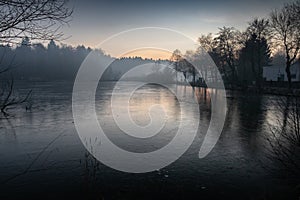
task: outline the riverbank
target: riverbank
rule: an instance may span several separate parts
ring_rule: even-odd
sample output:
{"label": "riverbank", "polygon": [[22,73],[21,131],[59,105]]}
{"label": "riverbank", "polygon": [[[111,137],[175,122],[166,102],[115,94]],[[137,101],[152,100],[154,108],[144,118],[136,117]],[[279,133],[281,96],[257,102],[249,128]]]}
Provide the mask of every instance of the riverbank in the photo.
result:
{"label": "riverbank", "polygon": [[300,89],[290,89],[286,88],[270,87],[266,87],[261,90],[263,90],[262,93],[267,94],[277,95],[284,96],[300,96]]}
{"label": "riverbank", "polygon": [[[226,91],[227,90],[231,90],[244,92],[266,94],[282,96],[300,96],[300,88],[297,87],[297,88],[290,89],[287,87],[266,86],[265,86],[261,88],[260,89],[254,86],[243,87],[239,86],[231,87],[225,86]],[[207,88],[206,84],[205,83],[201,84],[195,84],[191,83],[189,84],[193,87],[196,87]]]}

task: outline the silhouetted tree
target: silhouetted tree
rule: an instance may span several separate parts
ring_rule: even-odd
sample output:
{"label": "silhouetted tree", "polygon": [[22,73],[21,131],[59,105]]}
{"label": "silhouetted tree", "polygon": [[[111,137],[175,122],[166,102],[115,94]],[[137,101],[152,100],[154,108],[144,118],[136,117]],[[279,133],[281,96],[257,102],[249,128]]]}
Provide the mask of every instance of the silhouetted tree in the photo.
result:
{"label": "silhouetted tree", "polygon": [[[202,49],[198,49],[198,51],[202,51],[204,49],[210,56],[210,57],[214,62],[214,63],[217,67],[217,69],[215,68],[213,67],[211,68],[210,73],[211,73],[211,77],[215,80],[212,81],[218,81],[218,75],[217,70],[221,73],[228,82],[228,75],[226,70],[224,66],[224,62],[222,62],[222,58],[220,53],[221,53],[218,46],[218,42],[216,38],[213,37],[212,33],[210,33],[206,35],[202,35],[198,38],[198,42],[199,42]],[[206,59],[206,64],[211,64],[211,61],[210,61]],[[215,70],[213,71],[211,71],[211,70]],[[206,76],[205,79],[207,78]]]}
{"label": "silhouetted tree", "polygon": [[8,116],[7,109],[16,105],[24,103],[30,98],[31,94],[31,90],[24,96],[26,97],[19,97],[19,95],[15,94],[14,89],[14,81],[12,78],[11,81],[5,81],[2,85],[0,96],[0,111],[5,115],[3,116]]}
{"label": "silhouetted tree", "polygon": [[[228,77],[226,71],[223,67],[224,67],[222,61],[220,53],[220,51],[218,51],[217,40],[213,37],[212,33],[210,33],[206,35],[201,35],[198,39],[199,44],[200,42],[201,49],[200,47],[197,51],[198,54],[203,54],[203,52],[201,51],[205,50],[206,52],[214,62],[220,72],[220,73],[224,75],[226,80],[228,80]],[[205,58],[205,60],[200,61],[203,62],[205,64],[206,70],[209,69],[210,71],[211,77],[216,81],[218,80],[217,69],[208,65],[212,64],[210,60],[205,56],[200,56],[203,58]],[[204,78],[205,76],[205,80],[207,80],[207,73],[205,73]]]}
{"label": "silhouetted tree", "polygon": [[59,30],[60,26],[68,22],[72,13],[72,9],[71,9],[66,6],[68,0],[37,0],[33,1],[23,0],[0,0],[0,43],[15,43],[19,41],[16,39],[21,39],[25,36],[27,36],[31,39],[45,40],[52,39],[57,39],[61,38],[63,34]]}
{"label": "silhouetted tree", "polygon": [[233,86],[236,83],[237,79],[236,66],[238,55],[238,54],[240,47],[240,35],[241,35],[239,31],[232,27],[222,27],[224,28],[219,28],[219,31],[215,40],[217,46],[216,48],[218,53],[219,53],[221,60],[221,64],[225,74],[226,72],[227,74],[227,66],[230,70],[231,74],[231,79],[226,81],[230,81]]}
{"label": "silhouetted tree", "polygon": [[254,80],[256,84],[256,85],[260,90],[263,80],[263,66],[268,65],[270,62],[270,50],[266,40],[264,37],[260,38],[254,33],[253,33],[249,39],[245,42],[245,46],[241,49],[240,56],[239,61],[240,59],[240,67],[243,69],[240,69],[241,74],[243,78],[243,80]]}
{"label": "silhouetted tree", "polygon": [[172,55],[170,59],[172,63],[173,61],[176,73],[176,82],[177,80],[177,73],[180,69],[181,65],[180,64],[183,59],[183,58],[182,54],[180,50],[176,49],[172,54]]}
{"label": "silhouetted tree", "polygon": [[197,58],[197,56],[194,51],[193,51],[189,50],[191,51],[186,51],[185,56],[183,56],[187,59],[183,59],[181,62],[181,66],[183,66],[184,70],[181,70],[185,72],[185,75],[187,71],[188,72],[192,74],[192,82],[193,84],[191,85],[195,86],[196,82],[196,74],[198,74],[197,70],[196,70],[195,66],[193,66],[191,62],[195,63]]}
{"label": "silhouetted tree", "polygon": [[212,33],[210,33],[206,35],[201,35],[198,39],[198,41],[203,49],[204,49],[208,52],[212,52],[216,47],[216,44],[213,37]]}
{"label": "silhouetted tree", "polygon": [[286,58],[286,72],[289,84],[290,89],[292,87],[290,67],[296,59],[299,54],[300,44],[300,21],[299,17],[300,13],[300,0],[295,3],[291,4],[287,4],[279,10],[275,10],[270,14],[272,31],[274,37],[272,38],[276,41],[276,45],[281,45],[284,50]]}
{"label": "silhouetted tree", "polygon": [[264,38],[267,40],[270,38],[270,24],[268,19],[260,18],[262,19],[256,18],[249,23],[249,26],[247,27],[246,34],[251,37],[251,36],[255,34],[257,38],[258,39],[260,40]]}

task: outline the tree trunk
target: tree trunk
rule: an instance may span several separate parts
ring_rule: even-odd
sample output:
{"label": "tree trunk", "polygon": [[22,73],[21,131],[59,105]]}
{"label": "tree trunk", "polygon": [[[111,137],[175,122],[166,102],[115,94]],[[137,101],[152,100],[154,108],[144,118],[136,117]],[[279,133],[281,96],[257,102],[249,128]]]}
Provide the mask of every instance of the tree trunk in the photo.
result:
{"label": "tree trunk", "polygon": [[288,80],[288,85],[290,90],[292,88],[291,75],[290,69],[291,65],[291,64],[288,60],[286,63],[286,72]]}
{"label": "tree trunk", "polygon": [[236,81],[236,76],[234,67],[231,67],[232,73],[232,89],[235,85],[237,80]]}
{"label": "tree trunk", "polygon": [[263,67],[261,66],[259,66],[257,80],[257,86],[260,91],[263,85]]}
{"label": "tree trunk", "polygon": [[193,86],[196,86],[196,75],[195,68],[193,68]]}
{"label": "tree trunk", "polygon": [[176,62],[175,65],[175,76],[176,82],[174,83],[178,84],[178,76],[177,72],[178,68],[178,62]]}
{"label": "tree trunk", "polygon": [[262,48],[261,47],[260,42],[261,42],[260,40],[258,44],[258,48],[259,52],[258,50],[257,66],[258,67],[256,77],[257,77],[256,84],[257,87],[260,92],[261,90],[261,89],[263,81],[263,68],[261,60],[263,56]]}

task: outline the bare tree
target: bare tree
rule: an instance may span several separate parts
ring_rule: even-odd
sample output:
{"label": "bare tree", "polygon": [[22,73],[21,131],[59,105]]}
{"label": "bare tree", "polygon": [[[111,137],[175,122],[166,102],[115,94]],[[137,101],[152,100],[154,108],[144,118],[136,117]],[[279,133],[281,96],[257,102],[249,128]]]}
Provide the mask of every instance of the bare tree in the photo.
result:
{"label": "bare tree", "polygon": [[68,22],[72,13],[72,9],[67,7],[67,0],[36,0],[32,1],[24,0],[0,0],[0,43],[16,43],[16,40],[22,38],[26,36],[32,39],[42,40],[57,39],[61,38],[63,34],[60,31],[60,27]]}
{"label": "bare tree", "polygon": [[212,33],[210,33],[206,35],[201,35],[198,39],[199,44],[200,42],[201,47],[205,49],[207,53],[208,52],[212,52],[214,49],[216,45],[214,41],[214,39]]}
{"label": "bare tree", "polygon": [[261,19],[258,18],[254,18],[250,23],[249,21],[249,26],[248,26],[246,31],[247,35],[251,37],[254,33],[260,41],[262,38],[269,39],[270,37],[270,23],[268,19],[261,18]]}
{"label": "bare tree", "polygon": [[186,73],[187,71],[192,74],[192,85],[193,87],[196,86],[196,77],[197,71],[195,67],[196,66],[192,66],[194,65],[189,62],[191,62],[195,63],[197,61],[197,57],[196,52],[192,51],[193,50],[190,50],[186,51],[186,52],[184,56],[186,58],[181,61],[181,62],[185,72]]}
{"label": "bare tree", "polygon": [[14,81],[12,77],[10,81],[6,81],[3,83],[2,84],[2,88],[0,92],[0,110],[3,115],[4,113],[4,116],[8,116],[7,110],[12,107],[26,102],[31,96],[32,90],[29,91],[25,96],[26,97],[20,97],[19,95],[15,94],[14,87]]}
{"label": "bare tree", "polygon": [[291,65],[295,62],[298,55],[299,55],[300,43],[300,21],[299,17],[300,13],[300,0],[295,3],[291,4],[287,4],[280,10],[274,10],[271,14],[271,25],[272,29],[273,37],[276,43],[274,43],[281,46],[284,50],[286,58],[286,72],[289,84],[290,90],[292,86],[291,79],[292,79],[290,69]]}
{"label": "bare tree", "polygon": [[180,50],[176,49],[172,54],[172,55],[170,59],[174,64],[175,65],[176,77],[176,84],[178,80],[177,73],[179,70],[180,72],[180,63],[182,59],[183,59],[182,54]]}
{"label": "bare tree", "polygon": [[226,67],[230,68],[231,74],[231,84],[235,84],[237,80],[236,65],[236,61],[238,56],[238,52],[240,48],[240,38],[241,34],[239,31],[232,27],[222,27],[224,28],[219,28],[218,36],[214,39],[217,45],[218,52],[221,58],[223,64],[222,64],[224,69],[224,73],[226,73]]}

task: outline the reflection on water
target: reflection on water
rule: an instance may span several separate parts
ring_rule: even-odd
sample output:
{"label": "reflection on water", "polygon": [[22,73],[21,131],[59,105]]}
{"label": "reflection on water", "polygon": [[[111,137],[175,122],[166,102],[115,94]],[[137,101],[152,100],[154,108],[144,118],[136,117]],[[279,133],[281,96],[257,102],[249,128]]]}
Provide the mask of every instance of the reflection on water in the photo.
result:
{"label": "reflection on water", "polygon": [[[268,131],[267,122],[272,115],[274,108],[269,99],[276,98],[272,96],[262,96],[244,95],[234,92],[227,92],[228,108],[228,113],[224,129],[220,139],[215,147],[209,155],[202,159],[198,159],[198,153],[209,124],[210,119],[211,95],[218,91],[180,86],[176,88],[185,99],[187,105],[194,99],[199,103],[200,113],[200,122],[197,136],[191,147],[179,160],[167,167],[158,171],[144,174],[129,174],[116,171],[105,166],[95,160],[87,153],[76,132],[72,118],[71,101],[72,84],[63,82],[57,83],[36,83],[26,87],[33,87],[34,97],[32,112],[25,112],[24,108],[17,108],[14,117],[0,120],[0,172],[1,190],[0,195],[5,199],[46,194],[51,198],[66,196],[79,196],[111,199],[153,198],[158,197],[173,198],[183,198],[194,195],[201,197],[238,197],[245,195],[255,198],[279,188],[266,170],[262,168],[265,142],[262,136]],[[108,137],[116,144],[124,149],[136,152],[148,152],[163,147],[173,138],[179,123],[181,112],[188,112],[191,124],[196,117],[193,110],[189,110],[187,106],[185,110],[180,110],[177,98],[165,88],[157,85],[147,85],[141,88],[131,97],[129,109],[132,119],[141,126],[147,125],[150,119],[148,109],[152,104],[159,104],[164,108],[167,118],[167,122],[161,133],[148,139],[135,139],[125,134],[113,123],[110,99],[114,84],[108,82],[99,86],[96,97],[96,109],[99,121],[103,126]],[[119,106],[125,106],[120,98]]]}

